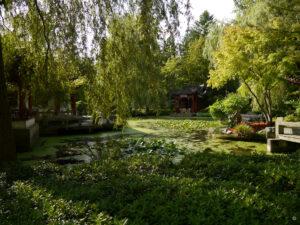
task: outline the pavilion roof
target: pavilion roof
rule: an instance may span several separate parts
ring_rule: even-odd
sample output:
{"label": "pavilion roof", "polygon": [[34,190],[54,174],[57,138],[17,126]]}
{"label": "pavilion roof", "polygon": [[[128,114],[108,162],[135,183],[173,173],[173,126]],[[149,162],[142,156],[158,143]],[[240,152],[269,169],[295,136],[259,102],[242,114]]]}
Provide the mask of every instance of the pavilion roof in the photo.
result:
{"label": "pavilion roof", "polygon": [[203,83],[202,85],[195,85],[189,86],[185,86],[180,90],[174,90],[170,91],[170,94],[173,95],[190,94],[196,94],[201,96],[206,94],[206,87]]}

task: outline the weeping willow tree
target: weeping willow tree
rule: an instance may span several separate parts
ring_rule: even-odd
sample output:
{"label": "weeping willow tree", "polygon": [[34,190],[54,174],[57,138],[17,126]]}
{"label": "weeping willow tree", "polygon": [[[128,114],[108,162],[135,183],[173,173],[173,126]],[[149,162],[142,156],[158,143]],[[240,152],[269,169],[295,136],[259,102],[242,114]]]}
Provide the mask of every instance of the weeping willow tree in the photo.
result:
{"label": "weeping willow tree", "polygon": [[[101,78],[96,77],[95,82],[100,82],[100,89],[105,81],[106,85],[102,92],[92,92],[90,96],[95,104],[93,111],[101,111],[105,117],[110,117],[112,108],[120,123],[124,123],[128,115],[128,104],[135,101],[140,88],[147,84],[147,88],[143,89],[144,93],[149,92],[149,101],[155,102],[157,94],[156,88],[159,84],[156,72],[156,55],[159,39],[164,36],[176,37],[179,24],[178,17],[182,8],[190,8],[189,0],[94,0],[89,1],[81,0],[0,0],[1,27],[0,38],[0,123],[1,130],[0,134],[0,161],[12,160],[16,158],[15,147],[11,124],[11,117],[8,103],[5,72],[6,70],[5,63],[8,53],[4,51],[1,44],[4,40],[7,47],[10,41],[12,49],[16,47],[13,43],[18,43],[18,45],[27,49],[26,56],[31,68],[32,84],[49,89],[57,70],[56,61],[60,48],[69,54],[83,57],[87,55],[94,56],[98,59],[98,74]],[[144,62],[131,62],[137,66],[130,65],[130,69],[135,67],[138,72],[128,72],[137,74],[134,79],[136,82],[129,83],[123,65],[116,61],[121,59],[125,63],[130,62],[121,58],[116,60],[114,65],[107,61],[111,55],[119,53],[107,52],[116,44],[119,37],[117,32],[109,31],[114,35],[109,35],[108,27],[117,25],[117,18],[131,13],[136,18],[139,29],[139,42]],[[104,104],[103,99],[113,100]],[[5,38],[9,34],[16,39]],[[125,93],[125,89],[130,90],[131,94]],[[133,61],[138,58],[128,57]],[[136,80],[144,81],[139,84]],[[165,31],[161,30],[164,25]],[[119,55],[125,56],[124,52]],[[124,50],[118,47],[115,49]]]}
{"label": "weeping willow tree", "polygon": [[[119,9],[119,14],[112,14],[107,21],[107,36],[103,36],[100,42],[100,50],[97,59],[97,68],[98,74],[90,80],[90,94],[89,98],[94,114],[99,115],[105,118],[112,118],[116,119],[116,125],[125,124],[132,108],[151,108],[158,111],[160,107],[161,101],[160,97],[164,91],[160,73],[161,57],[161,47],[159,43],[163,42],[165,37],[174,37],[178,34],[177,29],[179,25],[178,21],[180,2],[174,1],[156,1],[142,0],[140,1],[129,1],[129,10]],[[164,30],[162,26],[166,26]]]}
{"label": "weeping willow tree", "polygon": [[117,124],[124,124],[130,114],[131,108],[135,108],[148,107],[152,105],[159,104],[158,97],[158,91],[160,90],[159,69],[159,46],[157,40],[150,40],[150,51],[147,53],[147,43],[143,40],[142,27],[140,22],[141,18],[133,15],[128,15],[121,17],[115,17],[109,21],[108,38],[102,41],[102,50],[96,66],[98,72],[97,76],[92,76],[90,82],[89,99],[94,113],[101,113],[101,117],[108,118],[116,117]]}
{"label": "weeping willow tree", "polygon": [[[57,87],[57,82],[53,82],[57,74],[57,54],[58,50],[63,48],[70,55],[75,55],[79,53],[80,49],[80,45],[78,45],[78,38],[84,39],[84,27],[77,27],[83,22],[79,19],[86,13],[82,10],[83,3],[75,0],[69,1],[58,0],[54,1],[46,0],[41,1],[35,0],[0,0],[1,27],[0,40],[0,80],[0,94],[1,98],[0,105],[0,125],[1,129],[0,134],[0,161],[12,160],[16,158],[15,145],[11,125],[11,118],[9,104],[8,106],[6,79],[9,74],[10,68],[18,67],[17,69],[23,72],[28,86],[33,90],[48,90]],[[21,56],[22,60],[16,64],[12,64],[17,56]]]}

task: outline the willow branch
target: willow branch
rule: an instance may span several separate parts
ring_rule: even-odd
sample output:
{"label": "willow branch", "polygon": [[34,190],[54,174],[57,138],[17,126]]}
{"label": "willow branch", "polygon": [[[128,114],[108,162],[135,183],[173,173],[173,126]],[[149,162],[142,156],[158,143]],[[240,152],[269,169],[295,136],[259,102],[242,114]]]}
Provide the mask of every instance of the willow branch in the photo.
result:
{"label": "willow branch", "polygon": [[47,47],[46,51],[45,66],[45,70],[46,76],[47,78],[48,70],[48,62],[50,47],[50,42],[46,33],[46,25],[45,20],[39,7],[38,4],[37,0],[34,0],[34,3],[36,7],[37,11],[42,22],[43,28],[43,34]]}

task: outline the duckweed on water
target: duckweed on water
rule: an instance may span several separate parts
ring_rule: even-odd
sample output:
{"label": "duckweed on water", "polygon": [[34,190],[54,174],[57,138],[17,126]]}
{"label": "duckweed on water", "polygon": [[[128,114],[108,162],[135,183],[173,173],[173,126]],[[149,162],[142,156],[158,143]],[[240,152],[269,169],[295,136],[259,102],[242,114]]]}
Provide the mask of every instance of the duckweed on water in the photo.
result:
{"label": "duckweed on water", "polygon": [[220,122],[216,121],[195,120],[158,120],[152,125],[155,127],[159,127],[171,130],[187,131],[191,131],[207,129],[210,127],[213,127],[220,126]]}

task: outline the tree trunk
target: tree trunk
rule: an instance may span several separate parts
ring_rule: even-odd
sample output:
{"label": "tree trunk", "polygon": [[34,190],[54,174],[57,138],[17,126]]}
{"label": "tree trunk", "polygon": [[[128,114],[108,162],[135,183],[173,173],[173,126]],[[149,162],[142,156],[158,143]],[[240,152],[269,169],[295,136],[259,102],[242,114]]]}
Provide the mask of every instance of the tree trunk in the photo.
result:
{"label": "tree trunk", "polygon": [[243,79],[244,82],[246,86],[252,95],[254,97],[266,120],[266,122],[268,125],[272,124],[272,117],[271,100],[271,96],[269,96],[270,98],[270,105],[268,105],[267,101],[267,97],[265,93],[264,96],[265,107],[264,109],[264,105],[260,103],[258,98],[252,90],[248,83],[247,83],[245,79]]}
{"label": "tree trunk", "polygon": [[12,129],[11,116],[10,109],[8,101],[6,84],[4,72],[4,65],[2,51],[1,35],[0,37],[0,162],[14,160],[16,159],[16,150],[13,132]]}

